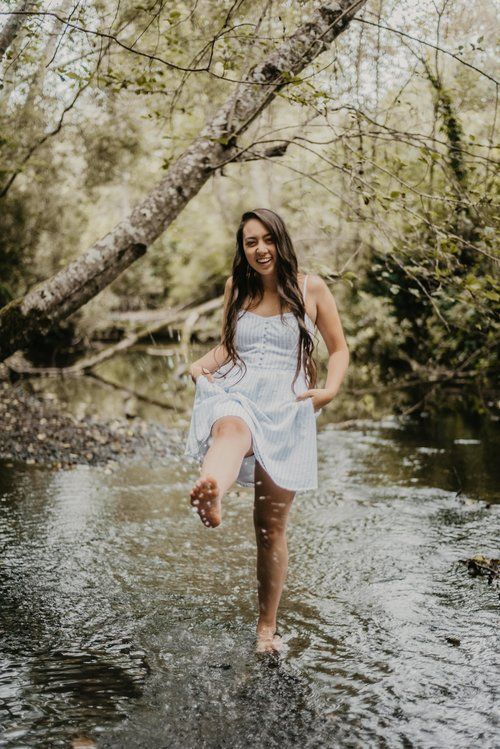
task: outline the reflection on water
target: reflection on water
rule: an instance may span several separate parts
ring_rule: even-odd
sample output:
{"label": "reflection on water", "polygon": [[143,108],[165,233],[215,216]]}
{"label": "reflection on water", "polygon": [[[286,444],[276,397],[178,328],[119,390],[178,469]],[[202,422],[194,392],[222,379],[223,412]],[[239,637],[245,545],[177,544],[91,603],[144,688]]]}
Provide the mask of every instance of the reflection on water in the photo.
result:
{"label": "reflection on water", "polygon": [[495,639],[498,593],[482,579],[472,579],[457,560],[479,553],[498,557],[499,505],[495,505],[495,443],[492,425],[467,426],[462,421],[442,419],[439,424],[423,420],[400,425],[391,420],[343,431],[326,424],[319,432],[320,475],[318,491],[296,495],[289,527],[290,570],[279,622],[286,646],[281,659],[257,657],[252,649],[256,607],[251,491],[239,487],[226,498],[222,528],[208,532],[188,507],[188,491],[197,470],[177,456],[168,465],[146,466],[132,463],[108,474],[98,467],[55,472],[33,467],[3,467],[0,480],[1,607],[0,684],[1,747],[69,747],[74,736],[91,736],[99,747],[245,747],[494,746],[494,697],[499,685]]}

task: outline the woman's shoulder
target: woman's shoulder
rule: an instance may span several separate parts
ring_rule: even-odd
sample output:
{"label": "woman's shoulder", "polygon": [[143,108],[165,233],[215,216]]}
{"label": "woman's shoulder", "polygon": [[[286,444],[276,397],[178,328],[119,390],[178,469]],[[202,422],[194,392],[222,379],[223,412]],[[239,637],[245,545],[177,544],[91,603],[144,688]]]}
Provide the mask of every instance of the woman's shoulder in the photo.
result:
{"label": "woman's shoulder", "polygon": [[302,276],[303,282],[307,275],[307,293],[315,294],[323,290],[326,285],[325,281],[319,274],[315,273],[299,273],[298,276]]}

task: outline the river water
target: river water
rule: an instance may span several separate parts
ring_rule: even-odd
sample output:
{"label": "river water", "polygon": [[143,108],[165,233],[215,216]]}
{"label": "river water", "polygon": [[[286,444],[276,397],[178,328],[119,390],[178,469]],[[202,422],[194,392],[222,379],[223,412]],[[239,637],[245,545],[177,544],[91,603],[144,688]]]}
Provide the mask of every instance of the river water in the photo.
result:
{"label": "river water", "polygon": [[435,419],[365,421],[345,430],[323,420],[318,433],[319,490],[296,495],[289,525],[290,568],[279,619],[285,648],[278,657],[255,655],[253,636],[256,612],[255,549],[251,516],[252,493],[238,486],[224,500],[222,527],[208,531],[188,506],[188,491],[198,471],[180,457],[185,426],[180,429],[172,458],[162,464],[128,463],[113,470],[97,467],[54,471],[34,466],[2,465],[0,483],[1,606],[0,679],[1,747],[201,748],[296,747],[496,747],[500,744],[495,707],[500,681],[498,638],[498,591],[483,578],[471,578],[459,560],[478,554],[499,556],[498,431],[493,422],[472,425],[452,416]]}

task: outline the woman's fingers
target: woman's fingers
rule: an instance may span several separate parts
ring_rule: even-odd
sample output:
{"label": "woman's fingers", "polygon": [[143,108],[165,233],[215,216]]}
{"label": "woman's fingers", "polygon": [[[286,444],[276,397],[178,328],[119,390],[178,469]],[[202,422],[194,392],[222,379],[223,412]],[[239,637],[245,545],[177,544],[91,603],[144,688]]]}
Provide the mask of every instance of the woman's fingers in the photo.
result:
{"label": "woman's fingers", "polygon": [[312,398],[313,397],[313,393],[309,391],[305,391],[305,392],[296,397],[296,399],[297,401],[304,400],[308,398]]}

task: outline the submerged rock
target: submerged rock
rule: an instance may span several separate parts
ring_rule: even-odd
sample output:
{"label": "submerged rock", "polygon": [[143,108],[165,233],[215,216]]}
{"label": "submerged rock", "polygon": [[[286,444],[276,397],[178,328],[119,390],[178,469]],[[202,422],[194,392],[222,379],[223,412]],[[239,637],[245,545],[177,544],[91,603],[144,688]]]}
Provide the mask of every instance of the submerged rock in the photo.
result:
{"label": "submerged rock", "polygon": [[459,560],[459,562],[467,565],[468,572],[472,576],[482,575],[487,577],[488,584],[498,586],[500,578],[500,560],[492,558],[490,559],[478,554],[470,558]]}

